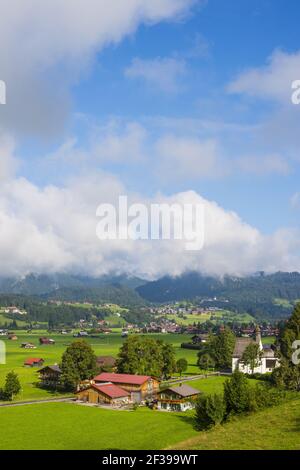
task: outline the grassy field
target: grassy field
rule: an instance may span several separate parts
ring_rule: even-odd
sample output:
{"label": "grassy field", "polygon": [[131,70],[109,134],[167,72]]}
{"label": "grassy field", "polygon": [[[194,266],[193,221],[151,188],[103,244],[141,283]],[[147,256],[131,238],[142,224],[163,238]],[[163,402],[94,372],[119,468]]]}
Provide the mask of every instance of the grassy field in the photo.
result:
{"label": "grassy field", "polygon": [[[67,346],[76,339],[69,335],[51,335],[51,338],[55,339],[56,345],[39,345],[39,337],[47,333],[43,332],[36,332],[32,334],[17,332],[18,340],[16,341],[4,340],[6,345],[7,353],[7,362],[4,366],[0,364],[0,388],[4,382],[6,374],[13,369],[19,376],[23,390],[17,398],[19,400],[29,400],[33,399],[46,398],[53,395],[52,393],[38,388],[36,384],[38,377],[36,368],[27,368],[23,366],[24,361],[30,357],[42,357],[45,361],[45,365],[49,365],[59,363],[62,355]],[[197,356],[197,351],[191,350],[181,349],[179,344],[190,340],[190,337],[186,335],[164,334],[150,335],[154,338],[159,338],[169,343],[173,344],[177,358],[185,357],[189,364],[187,373],[191,374],[200,373],[199,369],[196,364]],[[97,355],[109,355],[116,356],[124,340],[119,333],[113,333],[108,335],[102,335],[96,338],[87,338],[86,341],[89,342]],[[20,347],[22,342],[30,342],[36,345],[38,349],[30,350],[25,350]]]}
{"label": "grassy field", "polygon": [[207,321],[214,321],[212,322],[221,321],[234,321],[240,323],[247,323],[251,322],[255,320],[252,316],[246,313],[244,314],[237,314],[232,312],[228,310],[221,310],[223,311],[211,312],[206,313],[199,315],[192,315],[190,314],[184,315],[184,318],[174,314],[167,314],[166,317],[171,320],[175,320],[177,324],[187,326],[196,323],[203,323]]}
{"label": "grassy field", "polygon": [[[0,309],[0,324],[6,324],[4,323],[10,324],[12,321],[12,319],[8,317],[5,313],[5,310],[2,306]],[[24,328],[27,322],[24,318],[24,322],[23,320],[16,320],[16,325],[17,323],[18,327]]]}
{"label": "grassy field", "polygon": [[170,447],[171,449],[198,450],[300,450],[300,400],[298,399],[251,415],[236,419],[224,425],[207,432],[201,432],[196,436]]}
{"label": "grassy field", "polygon": [[[198,435],[194,428],[193,412],[184,413],[170,413],[154,411],[142,407],[134,412],[126,411],[106,410],[89,406],[65,403],[46,403],[48,404],[26,405],[14,407],[0,408],[0,449],[156,449],[164,448],[177,442]],[[221,392],[223,388],[224,377],[209,377],[209,378],[191,381],[190,385],[206,393],[215,392]],[[81,432],[84,425],[84,433]]]}
{"label": "grassy field", "polygon": [[226,379],[226,377],[222,376],[214,376],[203,379],[192,380],[185,383],[188,385],[201,391],[206,394],[217,393],[222,393],[223,391],[223,385]]}
{"label": "grassy field", "polygon": [[56,403],[51,404],[31,405],[0,409],[0,449],[52,449],[85,450],[96,449],[159,449],[164,448],[178,441],[187,439],[198,434],[193,427],[193,419],[191,415],[185,414],[160,412],[142,408],[135,411],[115,411],[74,404]]}
{"label": "grassy field", "polygon": [[23,449],[27,450],[50,449],[106,450],[129,449],[157,450],[166,448],[192,450],[214,450],[229,449],[234,450],[253,449],[300,449],[300,399],[270,409],[236,419],[224,425],[207,432],[196,432],[194,425],[193,412],[183,413],[173,413],[154,411],[144,408],[133,411],[116,411],[69,403],[52,403],[4,408],[0,409],[0,449]]}

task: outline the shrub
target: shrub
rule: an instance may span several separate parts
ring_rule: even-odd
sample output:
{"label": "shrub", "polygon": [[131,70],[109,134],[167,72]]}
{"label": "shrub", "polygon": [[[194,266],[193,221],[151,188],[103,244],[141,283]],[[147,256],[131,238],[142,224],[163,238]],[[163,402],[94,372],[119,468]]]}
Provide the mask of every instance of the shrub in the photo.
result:
{"label": "shrub", "polygon": [[224,400],[222,395],[214,394],[215,395],[202,396],[197,400],[196,405],[196,423],[197,429],[202,430],[208,429],[214,426],[223,422],[226,410]]}
{"label": "shrub", "polygon": [[244,374],[246,375],[248,379],[252,379],[267,382],[271,382],[271,380],[272,374],[270,373],[263,374],[259,373],[256,373],[252,374]]}
{"label": "shrub", "polygon": [[227,416],[231,414],[238,414],[250,412],[255,410],[257,406],[256,407],[255,394],[253,388],[249,384],[247,378],[244,374],[237,370],[232,374],[231,378],[226,380],[224,384],[224,400],[226,408],[226,412]]}
{"label": "shrub", "polygon": [[270,407],[278,405],[285,400],[287,396],[286,392],[278,388],[273,387],[267,384],[257,384],[255,388],[255,397],[257,408],[261,409]]}

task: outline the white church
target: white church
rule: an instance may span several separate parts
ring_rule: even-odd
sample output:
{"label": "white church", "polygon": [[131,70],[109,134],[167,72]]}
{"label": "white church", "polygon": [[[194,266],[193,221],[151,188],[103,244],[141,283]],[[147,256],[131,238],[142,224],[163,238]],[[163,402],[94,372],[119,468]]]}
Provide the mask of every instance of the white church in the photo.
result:
{"label": "white church", "polygon": [[256,331],[255,338],[237,338],[232,358],[232,371],[237,369],[243,373],[252,374],[252,370],[249,366],[244,364],[241,359],[246,348],[249,344],[254,343],[259,344],[259,349],[262,354],[258,362],[259,362],[258,366],[254,369],[254,373],[258,373],[263,374],[272,372],[275,368],[279,366],[279,360],[275,357],[275,352],[270,345],[263,345],[262,343],[260,330],[257,326]]}

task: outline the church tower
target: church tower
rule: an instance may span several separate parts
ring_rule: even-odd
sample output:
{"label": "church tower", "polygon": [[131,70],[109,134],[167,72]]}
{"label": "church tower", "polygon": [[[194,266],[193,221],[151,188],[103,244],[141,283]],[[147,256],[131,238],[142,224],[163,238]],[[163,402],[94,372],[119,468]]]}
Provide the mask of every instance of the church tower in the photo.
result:
{"label": "church tower", "polygon": [[259,326],[257,324],[255,332],[255,340],[258,345],[259,345],[260,351],[264,350],[263,349],[262,341],[261,338],[261,334]]}

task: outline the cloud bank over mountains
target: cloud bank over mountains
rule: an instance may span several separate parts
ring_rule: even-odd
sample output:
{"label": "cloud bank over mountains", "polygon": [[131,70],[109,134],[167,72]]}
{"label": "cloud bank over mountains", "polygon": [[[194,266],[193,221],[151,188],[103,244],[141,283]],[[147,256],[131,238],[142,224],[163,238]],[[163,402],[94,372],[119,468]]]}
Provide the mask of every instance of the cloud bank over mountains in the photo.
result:
{"label": "cloud bank over mountains", "polygon": [[[165,274],[178,275],[187,270],[197,270],[202,272],[221,276],[225,274],[247,274],[262,269],[267,271],[300,269],[300,258],[295,256],[295,252],[299,252],[299,233],[286,230],[279,231],[270,236],[265,236],[256,229],[242,221],[236,213],[225,210],[214,202],[206,200],[194,191],[189,191],[168,195],[158,194],[151,198],[132,192],[115,176],[101,172],[71,179],[65,187],[50,185],[40,188],[23,178],[12,178],[1,184],[0,191],[0,248],[1,272],[6,275],[22,275],[31,272],[71,272],[96,275],[108,273],[129,273],[154,279]],[[148,208],[150,203],[203,204],[205,213],[204,238],[204,248],[200,251],[186,251],[186,240],[120,240],[100,241],[96,236],[96,228],[97,224],[96,209],[100,203],[111,203],[118,207],[118,195],[128,195],[129,203],[144,203]]]}

